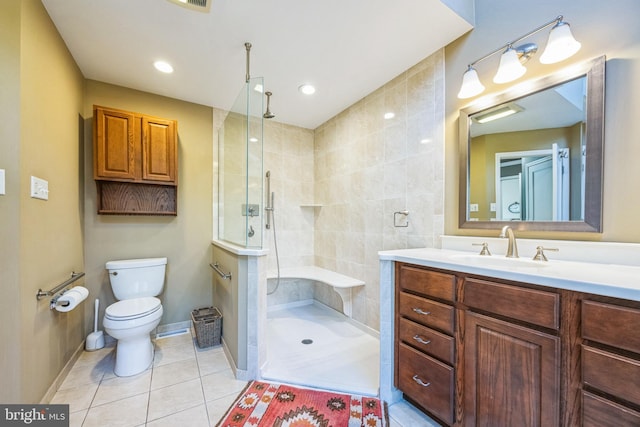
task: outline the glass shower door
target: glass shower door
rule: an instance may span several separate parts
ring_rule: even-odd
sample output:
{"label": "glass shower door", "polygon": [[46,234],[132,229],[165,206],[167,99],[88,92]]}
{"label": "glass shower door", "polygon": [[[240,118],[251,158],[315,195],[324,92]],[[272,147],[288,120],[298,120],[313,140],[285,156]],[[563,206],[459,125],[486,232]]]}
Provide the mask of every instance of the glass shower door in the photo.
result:
{"label": "glass shower door", "polygon": [[225,120],[219,134],[219,176],[218,235],[220,239],[247,248],[262,248],[263,238],[263,219],[264,215],[262,179],[263,173],[263,78],[252,78],[245,84]]}

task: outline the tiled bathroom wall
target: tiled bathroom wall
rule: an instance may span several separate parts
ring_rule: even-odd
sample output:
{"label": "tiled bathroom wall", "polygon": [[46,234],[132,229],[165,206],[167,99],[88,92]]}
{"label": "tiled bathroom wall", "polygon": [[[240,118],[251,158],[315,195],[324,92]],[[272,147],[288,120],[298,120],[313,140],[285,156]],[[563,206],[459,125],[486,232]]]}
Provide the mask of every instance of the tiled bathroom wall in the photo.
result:
{"label": "tiled bathroom wall", "polygon": [[[322,125],[314,131],[266,120],[264,131],[264,171],[271,170],[271,190],[275,192],[275,231],[281,268],[313,264],[366,281],[366,287],[353,290],[353,318],[378,331],[379,295],[378,250],[438,246],[437,238],[443,233],[444,53],[438,51]],[[270,250],[268,257],[268,270],[276,270],[274,234],[272,229],[266,231],[265,244]],[[409,211],[407,227],[394,227],[394,212]],[[404,215],[397,215],[397,225],[406,225]],[[393,113],[394,117],[385,119],[385,113]],[[275,285],[269,280],[269,290]]]}
{"label": "tiled bathroom wall", "polygon": [[[315,200],[321,207],[316,208],[314,243],[315,264],[366,281],[366,287],[353,290],[353,318],[375,329],[379,329],[379,272],[377,252],[383,250],[418,247],[432,247],[438,245],[437,237],[443,233],[444,79],[444,51],[438,51],[344,111],[315,130],[314,172]],[[409,211],[407,227],[394,227],[394,212]],[[396,215],[396,225],[406,225],[404,215]]]}
{"label": "tiled bathroom wall", "polygon": [[274,238],[275,231],[281,268],[297,266],[314,265],[314,209],[307,207],[314,199],[314,134],[311,130],[279,123],[273,120],[264,120],[264,143],[263,148],[264,172],[271,171],[271,190],[274,194],[274,207],[275,227],[265,231],[264,246],[270,249],[268,257],[268,271],[275,271],[276,265]]}

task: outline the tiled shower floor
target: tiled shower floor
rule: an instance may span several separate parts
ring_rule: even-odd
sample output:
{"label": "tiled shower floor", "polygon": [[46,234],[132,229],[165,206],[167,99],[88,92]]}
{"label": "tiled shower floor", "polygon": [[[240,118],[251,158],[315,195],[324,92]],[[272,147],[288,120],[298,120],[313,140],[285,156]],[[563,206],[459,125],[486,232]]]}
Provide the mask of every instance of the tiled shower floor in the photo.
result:
{"label": "tiled shower floor", "polygon": [[[299,307],[287,308],[268,311],[267,335],[267,366],[262,374],[265,379],[324,388],[350,393],[377,396],[379,384],[379,339],[356,327],[348,318],[334,310],[318,304],[310,304]],[[312,340],[311,344],[305,344],[305,340]]]}

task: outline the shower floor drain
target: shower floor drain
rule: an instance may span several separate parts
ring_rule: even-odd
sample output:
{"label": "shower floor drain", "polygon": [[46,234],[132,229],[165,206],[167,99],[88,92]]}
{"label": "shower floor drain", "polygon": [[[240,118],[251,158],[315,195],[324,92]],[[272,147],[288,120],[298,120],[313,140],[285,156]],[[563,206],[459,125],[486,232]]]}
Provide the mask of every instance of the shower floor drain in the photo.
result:
{"label": "shower floor drain", "polygon": [[301,343],[306,345],[314,343],[312,339],[303,339],[301,342]]}

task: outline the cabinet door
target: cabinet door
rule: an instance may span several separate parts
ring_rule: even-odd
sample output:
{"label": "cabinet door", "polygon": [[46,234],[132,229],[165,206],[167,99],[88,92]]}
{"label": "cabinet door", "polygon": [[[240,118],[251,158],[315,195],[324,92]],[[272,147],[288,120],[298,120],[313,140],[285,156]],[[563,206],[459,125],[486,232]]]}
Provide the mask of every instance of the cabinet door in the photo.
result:
{"label": "cabinet door", "polygon": [[135,180],[136,124],[135,115],[122,111],[97,108],[94,114],[95,125],[94,148],[94,179]]}
{"label": "cabinet door", "polygon": [[560,400],[559,375],[560,360],[559,356],[560,342],[559,338],[548,334],[467,311],[465,319],[466,334],[465,357],[465,426],[503,427],[559,426],[559,404]]}
{"label": "cabinet door", "polygon": [[177,149],[176,126],[175,121],[143,116],[142,121],[142,179],[152,181],[160,181],[168,183],[175,183],[176,179],[177,161],[177,157],[176,153]]}

